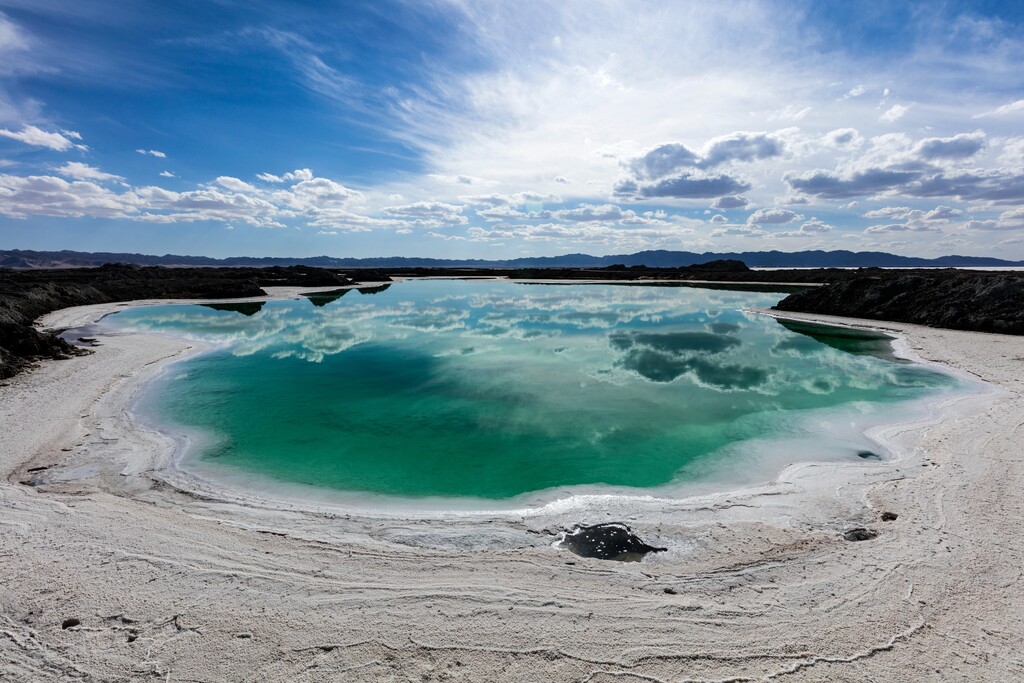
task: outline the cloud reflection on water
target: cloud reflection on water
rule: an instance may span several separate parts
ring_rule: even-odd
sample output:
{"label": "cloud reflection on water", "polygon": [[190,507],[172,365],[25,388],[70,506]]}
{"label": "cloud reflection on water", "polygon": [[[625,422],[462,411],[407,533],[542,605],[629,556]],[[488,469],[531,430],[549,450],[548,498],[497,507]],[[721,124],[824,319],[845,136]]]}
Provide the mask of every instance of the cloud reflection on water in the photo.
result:
{"label": "cloud reflection on water", "polygon": [[115,316],[114,324],[133,329],[168,331],[225,346],[236,357],[265,353],[276,359],[294,358],[316,363],[366,343],[406,347],[447,360],[446,370],[454,375],[488,372],[519,361],[527,372],[550,372],[555,376],[620,385],[639,380],[663,384],[684,381],[712,391],[751,391],[774,394],[799,388],[811,394],[828,394],[844,387],[870,389],[882,384],[898,386],[923,381],[920,373],[907,372],[875,358],[846,354],[806,335],[794,333],[768,318],[743,314],[743,307],[771,305],[776,295],[688,288],[576,285],[519,285],[497,282],[435,282],[398,285],[371,298],[339,298],[318,307],[305,300],[272,302],[248,316],[191,305],[133,309]]}

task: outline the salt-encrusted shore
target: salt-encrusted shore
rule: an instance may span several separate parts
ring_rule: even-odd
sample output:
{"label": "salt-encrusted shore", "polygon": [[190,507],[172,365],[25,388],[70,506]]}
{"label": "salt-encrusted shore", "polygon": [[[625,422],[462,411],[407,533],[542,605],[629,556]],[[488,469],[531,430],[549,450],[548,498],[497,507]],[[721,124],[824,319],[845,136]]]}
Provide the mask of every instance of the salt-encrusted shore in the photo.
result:
{"label": "salt-encrusted shore", "polygon": [[[129,408],[140,385],[196,347],[178,338],[140,334],[105,334],[92,355],[49,363],[0,387],[0,680],[123,680],[220,681],[253,680],[679,681],[764,680],[837,681],[1018,680],[1024,678],[1024,601],[1019,584],[1024,548],[1017,524],[1024,514],[1024,467],[1018,454],[1024,434],[1024,338],[871,322],[898,334],[907,353],[989,383],[990,390],[949,400],[927,420],[883,428],[875,435],[900,456],[892,462],[794,464],[768,485],[677,501],[602,496],[553,504],[527,513],[427,514],[378,513],[254,497],[199,481],[173,468],[174,442],[134,422]],[[550,545],[564,524],[625,520],[650,543],[670,549],[634,564],[582,559]],[[54,312],[41,321],[51,327],[82,326],[115,308],[105,305]],[[863,526],[879,533],[872,541],[846,542],[841,532]],[[856,325],[864,322],[786,313],[790,317]],[[882,511],[899,514],[895,521],[881,521]]]}

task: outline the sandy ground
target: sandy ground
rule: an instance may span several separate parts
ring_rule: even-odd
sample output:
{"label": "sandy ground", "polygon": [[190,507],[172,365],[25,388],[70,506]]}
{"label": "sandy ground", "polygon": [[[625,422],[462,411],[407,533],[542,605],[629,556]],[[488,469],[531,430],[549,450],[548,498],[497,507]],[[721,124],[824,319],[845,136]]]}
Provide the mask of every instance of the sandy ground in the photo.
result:
{"label": "sandy ground", "polygon": [[[1018,529],[1024,514],[1024,339],[883,323],[901,336],[906,352],[989,382],[990,390],[938,405],[928,421],[888,427],[874,435],[900,454],[895,462],[793,464],[773,482],[749,489],[681,500],[592,498],[524,513],[388,515],[256,498],[238,491],[221,491],[174,469],[171,440],[135,425],[128,411],[137,388],[169,362],[195,350],[180,340],[141,334],[104,335],[93,355],[46,363],[0,389],[0,680],[343,681],[1010,681],[1024,680],[1024,615],[1021,580],[1024,540]],[[625,520],[650,543],[670,548],[637,564],[581,559],[551,545],[566,524]],[[95,306],[56,312],[42,322],[55,327],[85,324],[113,307]],[[841,532],[860,525],[879,532],[873,541],[847,542]],[[898,513],[895,521],[881,521],[881,512]]]}

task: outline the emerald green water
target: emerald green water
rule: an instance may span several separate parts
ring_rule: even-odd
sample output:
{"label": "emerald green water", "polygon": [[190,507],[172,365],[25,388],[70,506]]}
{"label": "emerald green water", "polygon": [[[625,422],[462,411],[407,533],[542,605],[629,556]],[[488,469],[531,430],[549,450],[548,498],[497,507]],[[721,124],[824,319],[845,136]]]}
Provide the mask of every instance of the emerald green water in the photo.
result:
{"label": "emerald green water", "polygon": [[113,328],[163,331],[213,342],[216,350],[175,365],[145,393],[139,409],[165,425],[193,436],[186,460],[199,468],[250,474],[341,491],[416,497],[433,496],[502,499],[555,487],[659,487],[731,471],[739,475],[757,467],[768,443],[787,449],[783,457],[857,459],[857,451],[869,447],[860,426],[890,419],[917,399],[958,388],[955,380],[922,367],[886,359],[887,342],[878,336],[782,325],[769,317],[743,314],[742,307],[770,307],[782,294],[667,287],[608,285],[528,285],[494,281],[429,280],[399,283],[377,292],[335,294],[262,304],[184,305],[132,308],[106,319]]}

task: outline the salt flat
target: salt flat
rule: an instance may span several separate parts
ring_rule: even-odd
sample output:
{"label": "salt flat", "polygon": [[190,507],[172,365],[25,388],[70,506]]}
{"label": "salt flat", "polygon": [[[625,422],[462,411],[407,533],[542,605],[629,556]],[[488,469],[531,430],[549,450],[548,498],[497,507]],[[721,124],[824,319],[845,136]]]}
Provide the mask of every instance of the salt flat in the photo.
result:
{"label": "salt flat", "polygon": [[[512,515],[505,513],[403,515],[261,499],[201,483],[172,468],[170,439],[135,425],[128,410],[137,388],[168,362],[196,350],[180,340],[143,333],[105,336],[93,355],[46,364],[0,388],[0,524],[1,678],[13,680],[387,680],[717,681],[764,680],[1014,680],[1024,676],[1019,644],[1024,636],[1019,585],[1024,542],[1016,530],[1024,508],[1024,468],[1017,454],[1024,435],[1024,338],[872,322],[899,335],[904,352],[987,382],[989,391],[957,398],[920,423],[890,426],[876,435],[900,455],[894,462],[793,464],[773,482],[744,490],[671,501],[650,498],[592,497]],[[585,518],[625,521],[651,543],[671,548],[638,564],[578,558],[551,546],[556,530]],[[62,328],[94,320],[112,307],[96,306],[53,313],[43,323]],[[870,541],[846,542],[841,533],[856,526],[879,532]]]}

